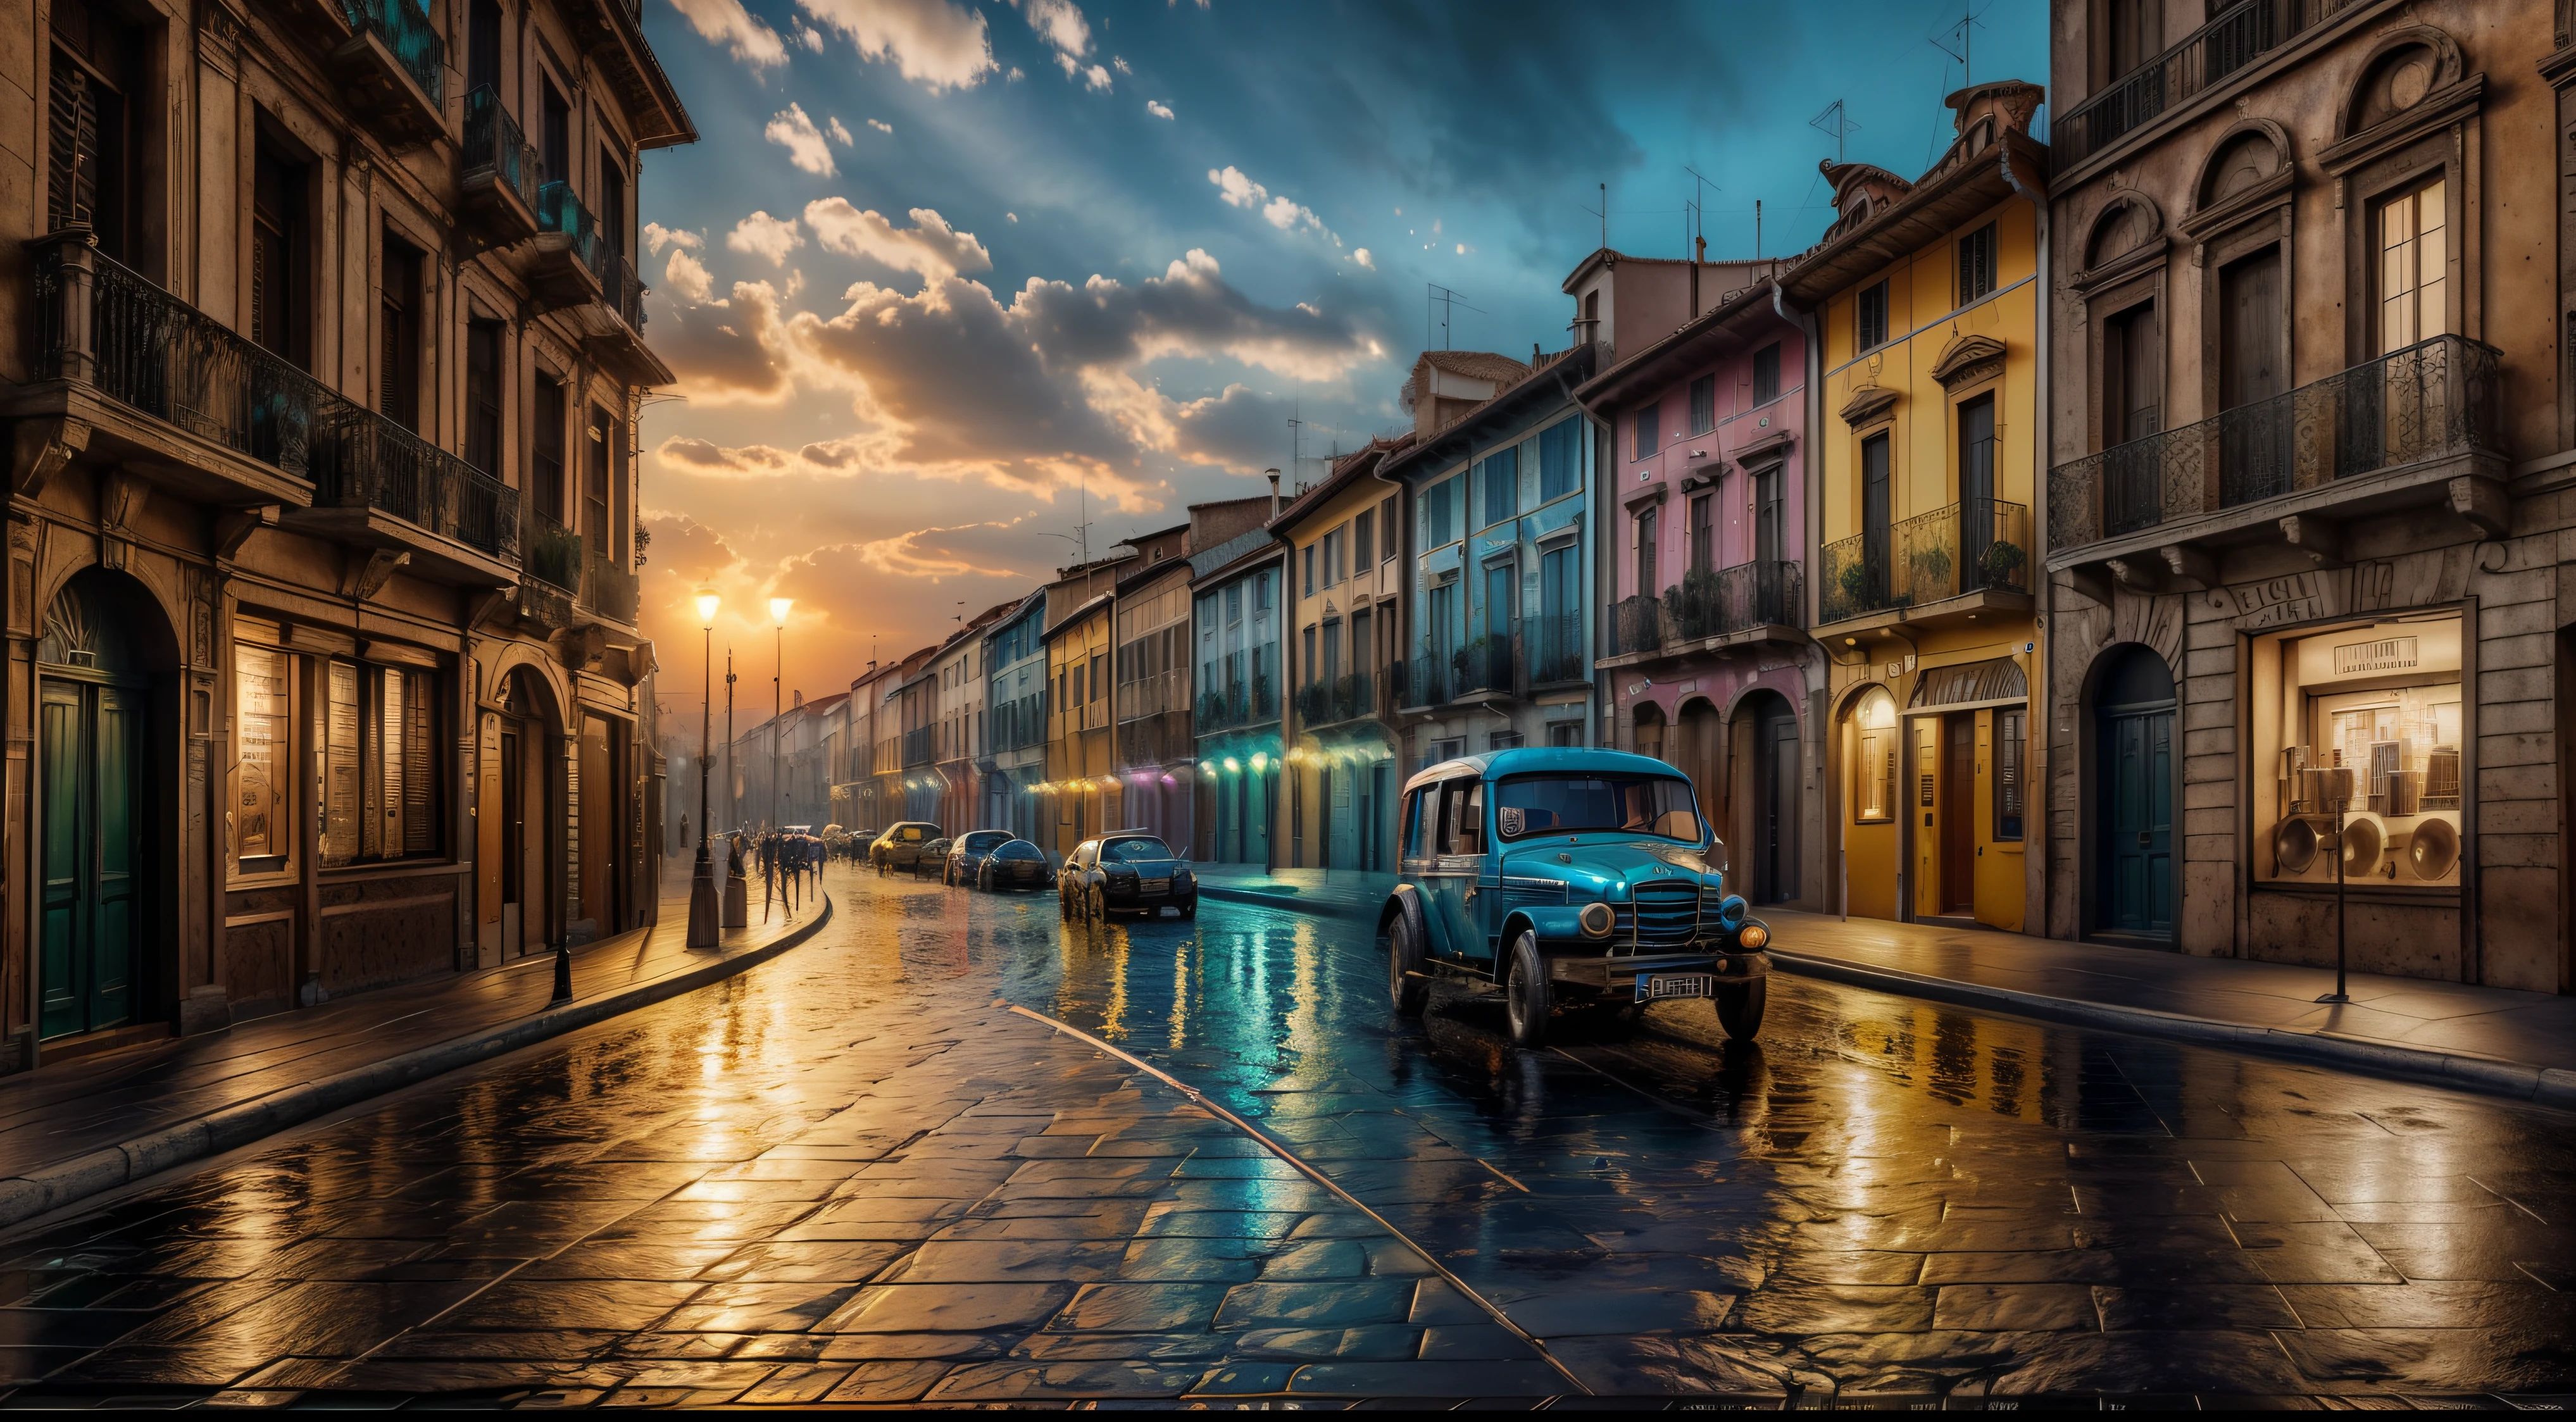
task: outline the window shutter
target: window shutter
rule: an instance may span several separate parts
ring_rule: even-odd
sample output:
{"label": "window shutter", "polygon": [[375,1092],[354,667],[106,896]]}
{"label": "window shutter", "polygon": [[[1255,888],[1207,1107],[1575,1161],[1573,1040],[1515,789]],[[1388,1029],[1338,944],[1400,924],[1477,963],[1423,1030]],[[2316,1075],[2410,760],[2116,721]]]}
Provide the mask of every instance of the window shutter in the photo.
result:
{"label": "window shutter", "polygon": [[402,853],[431,853],[437,848],[437,827],[434,815],[435,794],[432,702],[433,678],[420,672],[405,675],[402,756]]}
{"label": "window shutter", "polygon": [[99,113],[97,99],[88,74],[78,65],[57,51],[52,59],[49,101],[49,228],[53,230],[92,220],[96,209]]}

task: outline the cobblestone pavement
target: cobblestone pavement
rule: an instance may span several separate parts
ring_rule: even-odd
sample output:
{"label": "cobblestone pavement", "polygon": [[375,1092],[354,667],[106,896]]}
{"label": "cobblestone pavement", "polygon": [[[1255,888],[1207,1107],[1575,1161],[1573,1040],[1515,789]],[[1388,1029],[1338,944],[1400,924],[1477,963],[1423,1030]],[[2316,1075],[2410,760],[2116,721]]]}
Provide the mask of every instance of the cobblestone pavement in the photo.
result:
{"label": "cobblestone pavement", "polygon": [[[2262,1396],[2364,1405],[2491,1391],[2549,1392],[2570,1382],[2576,1164],[2561,1114],[2189,1048],[2010,1021],[1809,981],[1778,979],[1759,1046],[1717,1046],[1713,1023],[1671,1006],[1653,1034],[1567,1019],[1558,1049],[1511,1051],[1496,1002],[1444,989],[1420,1025],[1388,1015],[1380,958],[1349,926],[1240,904],[1092,933],[1059,923],[1052,903],[836,875],[844,910],[814,943],[740,978],[212,1164],[0,1245],[0,1363],[17,1389],[6,1401],[264,1403],[483,1398],[516,1405],[1438,1398],[1715,1394],[1812,1406],[2121,1395],[2135,1405]],[[1328,1188],[1183,1091],[1041,1018],[1094,1034],[1282,1144]]]}

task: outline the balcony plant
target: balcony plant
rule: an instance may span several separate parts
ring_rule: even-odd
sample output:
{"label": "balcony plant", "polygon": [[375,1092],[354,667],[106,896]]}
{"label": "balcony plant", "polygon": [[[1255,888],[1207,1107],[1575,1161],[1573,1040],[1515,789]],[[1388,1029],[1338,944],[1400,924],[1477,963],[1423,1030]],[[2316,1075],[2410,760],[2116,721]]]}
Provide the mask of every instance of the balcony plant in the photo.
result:
{"label": "balcony plant", "polygon": [[2024,551],[2011,541],[1998,540],[1987,547],[1979,561],[1979,569],[1985,586],[2006,586],[2014,583],[2015,575],[2027,559]]}
{"label": "balcony plant", "polygon": [[1863,563],[1853,562],[1841,567],[1838,578],[1839,590],[1846,607],[1855,611],[1863,609],[1866,603],[1868,590],[1867,569]]}

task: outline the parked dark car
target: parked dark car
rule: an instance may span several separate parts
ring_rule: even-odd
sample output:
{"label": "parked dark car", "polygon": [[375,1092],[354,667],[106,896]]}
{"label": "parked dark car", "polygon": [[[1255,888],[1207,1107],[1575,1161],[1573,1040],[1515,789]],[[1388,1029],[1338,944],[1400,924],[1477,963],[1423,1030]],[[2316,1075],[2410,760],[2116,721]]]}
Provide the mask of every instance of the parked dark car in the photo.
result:
{"label": "parked dark car", "polygon": [[898,868],[911,869],[917,864],[925,844],[941,837],[940,826],[927,822],[900,822],[891,826],[878,836],[869,848],[869,858],[880,877]]}
{"label": "parked dark car", "polygon": [[991,852],[1013,838],[1008,831],[987,829],[969,832],[952,840],[947,849],[942,872],[942,883],[951,886],[975,886],[982,863]]}
{"label": "parked dark car", "polygon": [[1043,852],[1027,840],[1011,839],[998,846],[985,856],[977,874],[977,887],[990,891],[1005,889],[1031,891],[1046,887],[1050,879],[1049,864]]}
{"label": "parked dark car", "polygon": [[954,841],[944,837],[923,842],[911,869],[916,879],[937,875],[945,882],[947,858]]}
{"label": "parked dark car", "polygon": [[1435,973],[1503,986],[1513,1040],[1522,1048],[1540,1046],[1557,1003],[1596,1003],[1631,1021],[1647,1002],[1680,998],[1709,998],[1727,1035],[1744,1041],[1757,1035],[1766,1001],[1770,932],[1725,885],[1726,851],[1698,811],[1692,784],[1660,760],[1615,751],[1551,747],[1507,750],[1442,762],[1415,775],[1405,784],[1400,833],[1403,878],[1384,904],[1378,928],[1389,949],[1389,990],[1396,1013],[1421,1014]]}
{"label": "parked dark car", "polygon": [[1157,836],[1139,830],[1111,834],[1079,844],[1057,876],[1062,918],[1097,924],[1124,912],[1154,918],[1164,906],[1176,909],[1183,918],[1195,918],[1198,899],[1195,877],[1188,864]]}

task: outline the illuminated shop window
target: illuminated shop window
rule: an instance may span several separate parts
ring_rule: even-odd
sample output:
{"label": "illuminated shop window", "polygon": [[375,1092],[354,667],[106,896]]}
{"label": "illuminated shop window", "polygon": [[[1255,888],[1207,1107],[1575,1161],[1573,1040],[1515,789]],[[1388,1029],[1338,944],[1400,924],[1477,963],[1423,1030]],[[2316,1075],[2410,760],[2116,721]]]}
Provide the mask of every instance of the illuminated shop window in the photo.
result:
{"label": "illuminated shop window", "polygon": [[2251,690],[2256,751],[2257,878],[2270,883],[2334,883],[2337,789],[2349,775],[2340,858],[2347,885],[2404,888],[2455,887],[2459,882],[2463,739],[2460,617],[2445,613],[2256,641]]}

